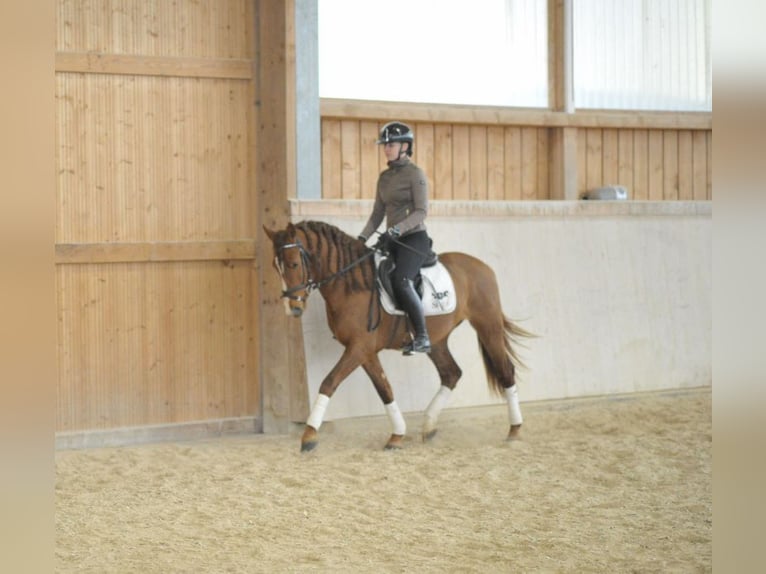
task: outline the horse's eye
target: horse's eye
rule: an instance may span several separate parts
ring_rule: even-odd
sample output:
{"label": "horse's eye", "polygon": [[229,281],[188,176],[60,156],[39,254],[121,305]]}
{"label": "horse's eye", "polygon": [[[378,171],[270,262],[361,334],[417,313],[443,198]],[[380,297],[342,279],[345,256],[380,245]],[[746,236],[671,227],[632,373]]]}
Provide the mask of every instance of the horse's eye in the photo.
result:
{"label": "horse's eye", "polygon": [[288,263],[288,265],[287,265],[290,269],[294,269],[298,267],[298,264],[296,263]]}

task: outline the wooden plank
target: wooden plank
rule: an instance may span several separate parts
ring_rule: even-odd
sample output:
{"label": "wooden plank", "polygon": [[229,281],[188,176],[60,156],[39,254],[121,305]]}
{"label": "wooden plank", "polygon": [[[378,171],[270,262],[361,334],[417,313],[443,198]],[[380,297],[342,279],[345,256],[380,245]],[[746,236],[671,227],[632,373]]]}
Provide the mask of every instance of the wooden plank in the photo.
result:
{"label": "wooden plank", "polygon": [[578,198],[583,196],[587,191],[587,129],[577,129],[576,140],[577,138],[577,188]]}
{"label": "wooden plank", "polygon": [[436,124],[434,128],[434,170],[432,175],[434,184],[432,195],[433,199],[453,199],[453,182],[452,177],[453,163],[452,158],[453,154],[452,145],[452,126],[443,124]]}
{"label": "wooden plank", "polygon": [[603,156],[602,165],[603,181],[605,185],[613,185],[618,183],[619,177],[619,159],[618,130],[609,128],[611,129],[604,129],[602,134]]}
{"label": "wooden plank", "polygon": [[461,125],[455,125],[452,130],[452,140],[453,192],[452,199],[466,200],[470,198],[470,135],[469,126]]}
{"label": "wooden plank", "polygon": [[605,184],[603,176],[603,161],[602,134],[603,130],[597,129],[588,129],[586,133],[586,190],[591,190],[602,186]]}
{"label": "wooden plank", "polygon": [[378,177],[380,173],[379,162],[380,149],[376,144],[379,133],[377,123],[369,121],[362,121],[360,124],[360,174],[361,178],[360,185],[360,197],[366,199],[373,199],[375,196]]}
{"label": "wooden plank", "polygon": [[635,199],[634,176],[633,178],[634,168],[634,130],[619,130],[618,135],[618,167],[616,184],[625,186],[628,191],[628,199]]}
{"label": "wooden plank", "polygon": [[79,53],[57,52],[55,59],[55,72],[102,74],[152,76],[199,78],[215,78],[251,80],[253,76],[253,62],[248,59],[238,59],[143,56],[123,54]]}
{"label": "wooden plank", "polygon": [[469,175],[470,179],[469,196],[471,200],[487,200],[487,138],[485,126],[471,126],[469,130],[470,148],[470,156]]}
{"label": "wooden plank", "polygon": [[75,431],[185,422],[254,415],[259,402],[258,369],[255,352],[257,344],[256,308],[251,298],[256,280],[252,265],[246,261],[224,266],[216,262],[160,263],[150,265],[115,263],[57,266],[56,277],[59,382],[57,392],[56,431]]}
{"label": "wooden plank", "polygon": [[61,243],[163,241],[252,237],[256,226],[252,214],[253,178],[248,166],[252,161],[248,146],[252,138],[248,126],[252,103],[250,83],[226,80],[200,81],[174,78],[60,74],[56,77],[57,183],[56,242]]}
{"label": "wooden plank", "polygon": [[59,244],[55,245],[55,264],[109,263],[126,262],[160,262],[222,260],[220,261],[255,259],[255,240],[228,240],[224,241],[149,242],[127,243],[105,243]]}
{"label": "wooden plank", "polygon": [[549,168],[549,199],[562,200],[566,198],[565,191],[564,156],[564,128],[551,128],[550,142],[551,144]]}
{"label": "wooden plank", "polygon": [[650,130],[648,133],[648,194],[647,199],[651,201],[659,201],[663,199],[664,180],[663,165],[664,154],[663,147],[663,134],[661,130]]}
{"label": "wooden plank", "polygon": [[549,128],[537,128],[537,149],[536,158],[537,170],[536,199],[539,200],[550,199],[549,170],[549,166],[551,162],[550,155],[549,132]]}
{"label": "wooden plank", "polygon": [[360,182],[361,184],[361,163],[360,158],[361,154],[360,143],[360,123],[356,120],[341,120],[341,139],[340,143],[341,157],[341,198],[346,199],[359,199],[361,195]]}
{"label": "wooden plank", "polygon": [[678,135],[677,131],[663,130],[663,199],[668,200],[679,200],[679,186]]}
{"label": "wooden plank", "polygon": [[487,128],[487,199],[492,200],[503,200],[505,183],[504,180],[505,173],[504,162],[505,149],[504,142],[505,137],[503,128],[498,126],[491,126]]}
{"label": "wooden plank", "polygon": [[694,131],[692,134],[692,156],[693,200],[704,200],[708,199],[707,176],[707,141],[706,132],[702,131]]}
{"label": "wooden plank", "polygon": [[694,199],[693,192],[693,161],[692,138],[691,132],[687,130],[683,130],[678,133],[678,199],[687,201]]}
{"label": "wooden plank", "polygon": [[256,35],[254,29],[256,20],[254,2],[250,0],[217,0],[213,2],[158,0],[139,2],[132,0],[100,0],[96,2],[59,0],[55,2],[57,9],[55,24],[57,31],[55,50],[61,52],[87,52],[155,56],[188,56],[204,58],[248,58],[253,56]]}
{"label": "wooden plank", "polygon": [[538,175],[537,168],[537,157],[538,153],[537,128],[533,127],[523,127],[521,130],[521,200],[534,200],[537,196]]}
{"label": "wooden plank", "polygon": [[517,127],[508,127],[504,128],[505,150],[505,191],[504,195],[506,200],[521,200],[522,196],[522,143],[521,128]]}
{"label": "wooden plank", "polygon": [[342,196],[342,172],[341,135],[341,121],[333,119],[322,119],[322,134],[321,138],[322,154],[322,197],[328,199],[340,199]]}
{"label": "wooden plank", "polygon": [[505,107],[391,102],[321,98],[320,111],[322,118],[373,119],[396,117],[406,118],[413,122],[484,125],[510,125],[548,127],[608,128],[677,129],[693,129],[712,130],[712,112],[655,112],[589,111],[579,110],[574,113],[542,110],[518,109]]}
{"label": "wooden plank", "polygon": [[648,200],[649,196],[649,170],[648,147],[648,132],[645,130],[635,130],[633,133],[633,193],[630,199],[639,200]]}
{"label": "wooden plank", "polygon": [[413,158],[416,164],[424,170],[429,184],[429,197],[433,197],[434,175],[435,166],[434,165],[434,125],[426,123],[414,125],[415,137],[414,153]]}

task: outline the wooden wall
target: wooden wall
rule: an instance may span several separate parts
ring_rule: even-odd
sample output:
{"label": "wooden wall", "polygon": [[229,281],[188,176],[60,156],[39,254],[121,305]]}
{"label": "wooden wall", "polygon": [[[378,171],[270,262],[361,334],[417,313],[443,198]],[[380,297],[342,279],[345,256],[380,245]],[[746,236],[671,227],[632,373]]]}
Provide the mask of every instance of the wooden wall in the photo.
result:
{"label": "wooden wall", "polygon": [[650,129],[587,128],[578,130],[577,137],[578,193],[606,184],[619,184],[627,187],[631,200],[712,200],[712,130],[666,129]]}
{"label": "wooden wall", "polygon": [[533,110],[502,110],[440,105],[402,104],[325,100],[322,104],[322,197],[329,199],[369,199],[374,197],[378,173],[385,168],[385,159],[376,141],[379,128],[390,119],[400,119],[413,125],[416,136],[414,161],[424,168],[430,181],[432,198],[442,200],[527,200],[576,199],[557,196],[553,184],[559,158],[554,145],[556,133],[565,129],[574,130],[573,169],[570,176],[576,179],[577,196],[594,187],[612,184],[625,185],[632,200],[712,200],[712,114],[695,114],[589,112],[570,114]]}
{"label": "wooden wall", "polygon": [[89,430],[258,415],[260,406],[258,367],[259,313],[254,241],[257,231],[254,154],[254,3],[247,0],[200,2],[109,0],[101,2],[59,0],[57,6],[56,108],[57,174],[56,269],[58,301],[58,388],[57,431]]}

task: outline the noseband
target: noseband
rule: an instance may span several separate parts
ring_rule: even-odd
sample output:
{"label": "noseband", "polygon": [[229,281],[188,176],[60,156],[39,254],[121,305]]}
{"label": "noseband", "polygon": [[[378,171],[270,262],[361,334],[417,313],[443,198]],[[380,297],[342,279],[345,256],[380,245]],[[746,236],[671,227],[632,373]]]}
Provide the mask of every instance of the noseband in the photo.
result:
{"label": "noseband", "polygon": [[[282,297],[292,300],[302,302],[306,301],[311,291],[319,285],[311,278],[309,264],[310,256],[299,240],[294,243],[286,244],[280,247],[279,254],[275,259],[275,263],[284,281],[284,270],[282,252],[287,249],[292,248],[298,248],[300,255],[302,264],[303,278],[303,282],[293,287],[282,291]],[[305,296],[295,295],[295,293],[305,289]]]}

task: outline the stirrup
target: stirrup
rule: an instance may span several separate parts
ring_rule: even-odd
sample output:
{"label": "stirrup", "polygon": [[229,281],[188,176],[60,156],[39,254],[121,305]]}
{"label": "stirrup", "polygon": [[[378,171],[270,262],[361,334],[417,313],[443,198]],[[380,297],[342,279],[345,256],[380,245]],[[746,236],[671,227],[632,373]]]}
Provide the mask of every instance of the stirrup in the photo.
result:
{"label": "stirrup", "polygon": [[415,353],[430,353],[431,349],[430,341],[427,334],[417,336],[403,348],[403,355],[409,356]]}

